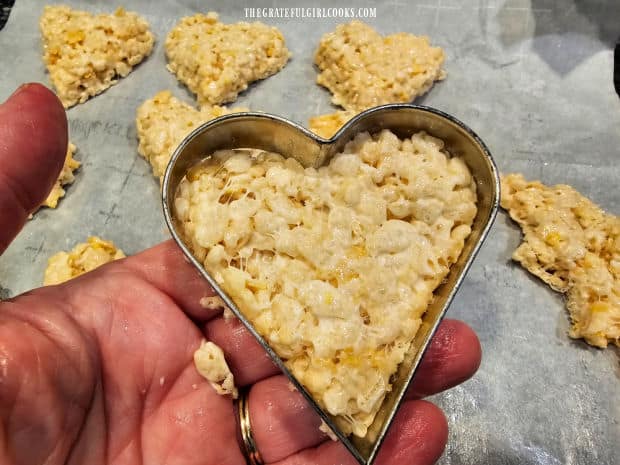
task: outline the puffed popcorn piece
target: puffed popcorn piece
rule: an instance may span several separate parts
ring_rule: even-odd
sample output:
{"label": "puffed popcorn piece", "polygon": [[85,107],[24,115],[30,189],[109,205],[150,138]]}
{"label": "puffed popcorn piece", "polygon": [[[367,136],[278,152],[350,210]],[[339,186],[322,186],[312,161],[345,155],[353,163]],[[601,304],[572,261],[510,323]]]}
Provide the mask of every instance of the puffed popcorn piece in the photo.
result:
{"label": "puffed popcorn piece", "polygon": [[219,395],[231,395],[234,400],[238,397],[238,391],[234,383],[234,377],[229,368],[221,348],[212,342],[203,340],[199,349],[194,352],[194,363],[197,370],[212,386]]}

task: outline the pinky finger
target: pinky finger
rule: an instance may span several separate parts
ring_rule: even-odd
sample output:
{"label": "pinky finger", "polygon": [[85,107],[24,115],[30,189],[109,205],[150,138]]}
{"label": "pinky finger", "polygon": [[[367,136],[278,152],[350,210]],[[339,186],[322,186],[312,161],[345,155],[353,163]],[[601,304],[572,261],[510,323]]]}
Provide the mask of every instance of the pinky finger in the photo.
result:
{"label": "pinky finger", "polygon": [[[400,409],[380,451],[375,465],[430,465],[436,462],[442,454],[446,444],[448,435],[448,428],[446,418],[440,409],[430,402],[419,400],[405,402]],[[278,462],[273,465],[329,465],[333,464],[356,465],[357,461],[349,453],[341,443],[328,441],[314,448],[306,449]]]}

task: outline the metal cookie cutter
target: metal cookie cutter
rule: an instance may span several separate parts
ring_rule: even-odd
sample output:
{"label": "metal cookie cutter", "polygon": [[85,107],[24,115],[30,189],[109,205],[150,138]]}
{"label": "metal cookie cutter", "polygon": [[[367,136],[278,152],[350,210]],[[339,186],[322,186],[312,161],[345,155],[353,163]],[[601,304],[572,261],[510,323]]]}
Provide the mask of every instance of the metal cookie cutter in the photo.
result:
{"label": "metal cookie cutter", "polygon": [[[361,465],[372,465],[391,423],[431,339],[488,232],[497,213],[499,198],[499,181],[498,172],[490,153],[479,137],[470,129],[452,116],[431,108],[407,104],[392,104],[373,108],[361,113],[348,122],[330,139],[323,139],[297,124],[273,115],[250,112],[227,115],[204,124],[187,136],[175,151],[165,173],[163,184],[163,204],[165,219],[174,239],[189,259],[263,347],[274,361],[350,451]],[[375,133],[387,128],[403,140],[422,130],[444,141],[446,150],[453,156],[461,156],[474,176],[477,189],[477,214],[474,220],[471,233],[457,262],[452,266],[446,279],[436,290],[411,347],[392,379],[392,390],[387,394],[377,415],[364,438],[344,435],[336,425],[332,416],[323,410],[289,371],[284,363],[244,316],[231,297],[227,295],[193,255],[178,230],[175,215],[174,201],[178,186],[190,168],[217,150],[249,148],[274,152],[297,159],[304,166],[318,167],[327,163],[358,133],[366,131]]]}

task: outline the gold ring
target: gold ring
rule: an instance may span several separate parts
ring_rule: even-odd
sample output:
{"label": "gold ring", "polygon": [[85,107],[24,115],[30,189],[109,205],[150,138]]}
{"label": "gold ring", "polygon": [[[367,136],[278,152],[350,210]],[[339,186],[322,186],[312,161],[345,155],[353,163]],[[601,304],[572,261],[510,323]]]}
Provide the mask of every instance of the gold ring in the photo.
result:
{"label": "gold ring", "polygon": [[264,462],[257,448],[252,432],[249,410],[249,389],[244,389],[239,392],[239,397],[236,403],[237,411],[241,434],[241,438],[244,446],[243,451],[246,459],[249,465],[264,465]]}

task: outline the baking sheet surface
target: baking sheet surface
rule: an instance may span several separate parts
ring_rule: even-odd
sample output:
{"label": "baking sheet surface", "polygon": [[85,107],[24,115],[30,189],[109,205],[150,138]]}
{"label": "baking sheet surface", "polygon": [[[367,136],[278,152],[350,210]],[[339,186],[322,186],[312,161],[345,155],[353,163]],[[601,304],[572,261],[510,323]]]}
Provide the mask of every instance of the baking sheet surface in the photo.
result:
{"label": "baking sheet surface", "polygon": [[[379,4],[371,2],[305,1],[223,2],[125,0],[122,5],[147,17],[158,40],[152,55],[126,78],[101,95],[69,110],[70,138],[77,146],[81,168],[57,210],[41,209],[0,259],[0,297],[13,296],[41,284],[47,257],[59,250],[67,250],[93,233],[113,241],[130,255],[167,238],[160,203],[159,183],[151,176],[149,166],[136,152],[135,109],[159,90],[170,89],[178,97],[192,103],[194,97],[166,71],[163,43],[166,33],[180,17],[213,8],[225,22],[245,20],[245,7],[376,7],[376,18],[365,19],[382,33],[405,31],[427,35],[446,50],[448,77],[417,102],[451,113],[474,129],[488,145],[502,173],[516,171],[548,183],[569,183],[609,211],[620,215],[620,101],[613,89],[613,46],[620,35],[620,2],[613,0],[396,0]],[[450,441],[440,464],[615,464],[620,454],[620,353],[617,349],[597,350],[567,337],[568,322],[561,298],[509,260],[520,239],[519,231],[502,212],[449,312],[450,317],[463,319],[479,333],[484,353],[482,367],[472,380],[432,399],[446,411],[450,425]],[[312,115],[332,111],[328,92],[314,84],[316,74],[311,57],[321,35],[348,19],[344,18],[263,19],[282,30],[294,57],[282,72],[249,88],[235,104],[288,117],[304,125]],[[20,83],[30,81],[49,83],[42,60],[38,20],[45,2],[38,0],[18,0],[0,38],[0,100],[5,100]],[[95,12],[112,11],[117,4],[91,1],[66,1],[69,5]]]}

